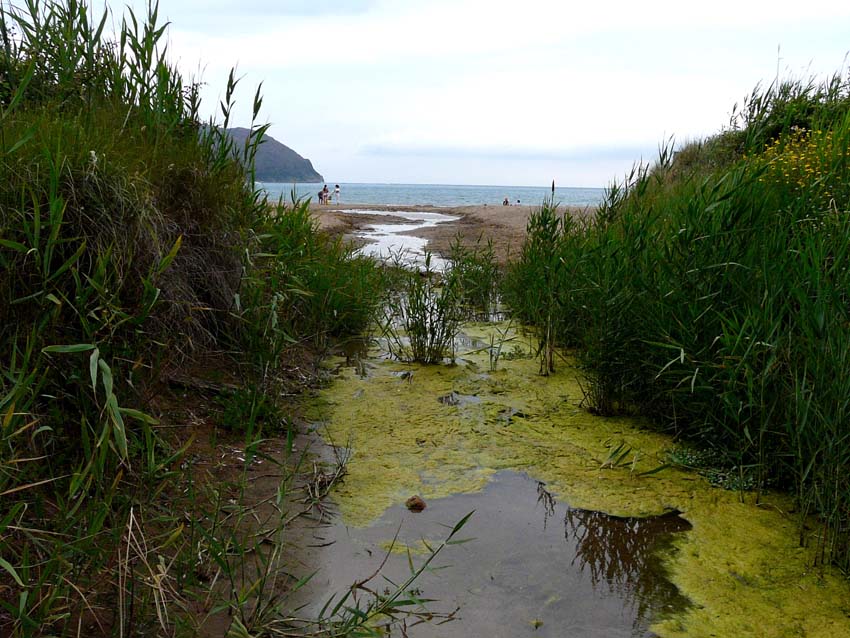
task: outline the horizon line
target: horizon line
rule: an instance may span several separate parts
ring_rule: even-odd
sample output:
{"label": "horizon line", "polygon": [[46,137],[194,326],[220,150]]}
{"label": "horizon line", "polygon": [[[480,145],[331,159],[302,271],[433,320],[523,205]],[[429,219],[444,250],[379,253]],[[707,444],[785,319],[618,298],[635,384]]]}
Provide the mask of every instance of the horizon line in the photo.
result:
{"label": "horizon line", "polygon": [[[364,181],[350,182],[330,180],[326,180],[315,182],[305,182],[289,181],[283,182],[259,180],[255,182],[265,184],[284,184],[292,186],[297,185],[334,184],[347,185],[374,185],[397,186],[445,186],[468,187],[505,188],[536,188],[551,189],[551,184],[541,185],[519,184],[479,184],[457,183],[413,182],[374,182]],[[556,183],[556,189],[583,189],[604,190],[608,186],[558,186]]]}

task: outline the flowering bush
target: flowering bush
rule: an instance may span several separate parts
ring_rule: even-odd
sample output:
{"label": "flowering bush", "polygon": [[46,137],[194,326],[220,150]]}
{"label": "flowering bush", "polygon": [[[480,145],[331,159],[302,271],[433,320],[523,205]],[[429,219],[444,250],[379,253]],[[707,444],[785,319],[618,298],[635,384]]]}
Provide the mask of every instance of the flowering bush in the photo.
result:
{"label": "flowering bush", "polygon": [[762,155],[754,159],[757,167],[761,167],[764,172],[758,180],[787,191],[787,195],[797,198],[806,198],[814,211],[821,211],[831,208],[844,208],[847,204],[847,165],[850,155],[844,138],[837,142],[833,131],[809,130],[794,127],[789,133],[778,137],[766,146]]}

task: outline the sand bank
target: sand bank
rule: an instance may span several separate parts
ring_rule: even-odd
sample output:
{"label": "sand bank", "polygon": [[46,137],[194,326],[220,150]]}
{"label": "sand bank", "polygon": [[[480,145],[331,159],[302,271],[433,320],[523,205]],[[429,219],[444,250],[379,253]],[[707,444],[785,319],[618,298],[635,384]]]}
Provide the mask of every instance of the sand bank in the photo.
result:
{"label": "sand bank", "polygon": [[[414,232],[416,236],[428,239],[430,249],[439,254],[445,254],[454,237],[460,234],[466,242],[474,242],[479,236],[492,241],[498,260],[504,262],[510,255],[516,255],[521,247],[529,217],[537,206],[470,206],[458,207],[358,205],[354,204],[324,205],[312,204],[311,211],[318,221],[322,229],[334,234],[340,234],[355,242],[362,241],[357,235],[372,224],[405,223],[404,219],[384,215],[354,214],[342,212],[348,210],[392,212],[399,211],[430,212],[456,216],[459,220]],[[572,208],[565,209],[576,215],[589,215],[588,209]]]}

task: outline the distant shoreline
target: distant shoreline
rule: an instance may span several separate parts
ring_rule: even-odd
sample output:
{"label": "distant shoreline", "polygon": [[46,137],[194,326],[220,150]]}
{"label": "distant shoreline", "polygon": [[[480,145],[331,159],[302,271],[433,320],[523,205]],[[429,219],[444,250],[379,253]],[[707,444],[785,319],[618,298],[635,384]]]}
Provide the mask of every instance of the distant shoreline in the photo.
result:
{"label": "distant shoreline", "polygon": [[[551,186],[522,185],[478,184],[451,184],[429,183],[383,182],[346,182],[330,180],[309,181],[303,180],[288,180],[280,181],[257,179],[256,182],[262,184],[288,186],[314,184],[336,184],[352,186],[401,187],[427,187],[450,188],[483,188],[488,189],[492,188],[499,189],[536,189],[540,188],[551,189]],[[605,186],[556,186],[556,190],[606,190]]]}
{"label": "distant shoreline", "polygon": [[[339,183],[341,190],[340,204],[398,206],[429,206],[442,209],[469,206],[502,206],[506,197],[511,204],[539,206],[551,195],[551,187],[483,186],[463,185],[378,184]],[[568,207],[596,207],[604,199],[604,188],[557,187],[555,193],[555,202]],[[337,183],[333,182],[295,184],[296,196],[303,199],[309,198],[315,203],[322,184],[326,184],[332,193]],[[266,189],[270,198],[275,200],[281,197],[288,202],[291,198],[292,184],[263,182],[258,185]]]}

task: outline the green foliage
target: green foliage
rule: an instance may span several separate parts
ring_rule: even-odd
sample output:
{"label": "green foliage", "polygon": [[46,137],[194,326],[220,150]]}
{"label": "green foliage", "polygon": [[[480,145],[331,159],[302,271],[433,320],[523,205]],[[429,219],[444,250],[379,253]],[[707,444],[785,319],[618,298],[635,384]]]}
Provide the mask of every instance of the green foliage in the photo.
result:
{"label": "green foliage", "polygon": [[678,149],[668,171],[667,179],[673,181],[695,177],[702,178],[718,170],[727,168],[743,158],[761,154],[767,146],[774,145],[782,138],[797,131],[827,131],[841,126],[850,105],[850,78],[836,74],[822,83],[813,78],[806,80],[777,80],[765,88],[758,85],[740,106],[736,104],[728,128],[704,140],[693,141]]}
{"label": "green foliage", "polygon": [[850,77],[837,73],[821,83],[815,77],[804,80],[789,79],[776,81],[764,89],[757,86],[738,109],[737,104],[731,122],[733,129],[744,133],[744,154],[759,153],[768,145],[778,138],[795,130],[829,130],[841,127],[846,119],[847,112],[850,107]]}
{"label": "green foliage", "polygon": [[462,237],[458,234],[451,244],[448,258],[452,274],[456,280],[460,290],[460,303],[467,307],[470,318],[488,320],[498,311],[498,292],[501,278],[501,274],[495,260],[495,256],[491,239],[483,244],[480,236],[472,246],[464,243]]}
{"label": "green foliage", "polygon": [[284,417],[272,398],[255,388],[242,388],[228,392],[215,396],[215,402],[222,408],[218,423],[224,428],[233,432],[257,434],[266,433],[271,434],[280,431],[284,421]]}
{"label": "green foliage", "polygon": [[670,171],[670,180],[680,179],[693,175],[705,175],[722,168],[727,167],[742,158],[745,152],[746,134],[743,130],[727,130],[702,140],[697,140],[683,145],[676,152],[676,156]]}
{"label": "green foliage", "polygon": [[258,230],[256,246],[251,257],[252,270],[242,299],[249,301],[245,324],[249,332],[265,322],[271,321],[284,339],[307,338],[322,347],[328,338],[359,333],[366,329],[374,318],[380,301],[383,278],[373,259],[353,255],[354,249],[338,238],[333,239],[319,232],[309,212],[309,201],[293,201],[291,205],[280,204],[266,209],[258,218],[256,226]]}
{"label": "green foliage", "polygon": [[385,305],[383,331],[393,355],[405,361],[432,364],[440,363],[448,356],[454,360],[454,341],[465,314],[461,302],[461,286],[451,269],[441,275],[431,268],[431,254],[426,252],[424,272],[415,269],[399,270],[395,273],[395,286],[389,290]]}
{"label": "green foliage", "polygon": [[[187,83],[167,61],[164,32],[155,3],[140,20],[128,10],[113,41],[105,33],[108,15],[95,24],[87,3],[28,0],[0,6],[0,313],[0,605],[0,633],[8,635],[62,634],[92,606],[116,609],[115,633],[131,633],[161,611],[143,568],[149,557],[140,552],[132,561],[120,552],[145,532],[138,512],[143,506],[160,507],[156,500],[175,475],[173,467],[181,454],[162,439],[151,402],[161,369],[173,369],[205,348],[247,351],[258,390],[246,409],[229,419],[254,423],[276,411],[266,392],[286,344],[361,329],[377,295],[366,292],[378,279],[373,263],[354,259],[343,245],[319,237],[303,206],[271,208],[253,184],[253,157],[267,127],[252,125],[245,142],[237,146],[226,133],[238,83],[231,72],[221,106],[222,124],[200,122],[197,84]],[[158,529],[179,527],[172,513],[157,518]],[[258,89],[252,106],[255,119],[263,103]]]}
{"label": "green foliage", "polygon": [[667,461],[669,465],[682,467],[694,471],[703,476],[714,486],[729,490],[740,491],[750,491],[758,488],[759,477],[754,466],[744,466],[740,467],[730,464],[729,460],[725,455],[715,448],[704,448],[700,449],[687,446],[681,446],[668,452]]}
{"label": "green foliage", "polygon": [[580,222],[570,215],[559,213],[556,203],[546,200],[540,209],[532,213],[527,224],[527,238],[517,261],[509,264],[502,287],[503,299],[521,321],[536,327],[538,342],[537,354],[540,358],[540,374],[548,374],[555,369],[555,350],[557,345],[571,347],[576,345],[577,333],[572,327],[581,323],[580,318],[572,314],[582,311],[576,305],[573,290],[575,282],[572,278],[575,268],[573,261],[581,255],[578,243],[583,241]]}
{"label": "green foliage", "polygon": [[592,225],[562,223],[546,206],[533,217],[522,256],[509,270],[505,299],[522,318],[536,325],[542,348],[551,343],[576,347],[587,376],[587,403],[599,413],[637,412],[650,416],[661,427],[723,456],[722,466],[736,469],[721,482],[743,488],[778,484],[795,491],[800,504],[801,526],[809,513],[822,518],[825,528],[815,539],[822,557],[850,569],[850,436],[847,432],[848,360],[850,349],[850,275],[847,237],[850,232],[850,104],[847,81],[833,79],[823,86],[786,84],[750,98],[739,129],[713,139],[703,147],[712,159],[689,160],[696,169],[689,170],[665,147],[655,167],[637,166],[623,183],[612,186]]}

